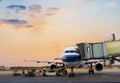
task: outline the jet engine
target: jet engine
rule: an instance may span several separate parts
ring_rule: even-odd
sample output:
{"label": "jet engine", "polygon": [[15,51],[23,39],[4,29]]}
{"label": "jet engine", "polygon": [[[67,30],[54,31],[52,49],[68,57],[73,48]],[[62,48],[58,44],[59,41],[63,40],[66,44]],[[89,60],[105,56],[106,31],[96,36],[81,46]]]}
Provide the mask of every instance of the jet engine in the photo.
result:
{"label": "jet engine", "polygon": [[103,67],[104,66],[100,63],[97,63],[95,66],[96,71],[102,71]]}
{"label": "jet engine", "polygon": [[61,68],[65,67],[64,66],[64,64],[55,62],[56,63],[54,63],[50,65],[50,69]]}
{"label": "jet engine", "polygon": [[55,64],[51,64],[50,67],[50,69],[53,69],[57,68],[57,65]]}

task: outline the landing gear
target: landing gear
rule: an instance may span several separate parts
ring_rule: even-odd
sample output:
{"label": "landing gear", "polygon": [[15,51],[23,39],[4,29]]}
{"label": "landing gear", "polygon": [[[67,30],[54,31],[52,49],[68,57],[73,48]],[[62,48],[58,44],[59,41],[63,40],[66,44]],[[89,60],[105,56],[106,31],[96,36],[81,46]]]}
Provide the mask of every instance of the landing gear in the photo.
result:
{"label": "landing gear", "polygon": [[64,75],[67,75],[67,70],[65,70]]}
{"label": "landing gear", "polygon": [[74,72],[71,72],[69,75],[69,77],[74,77]]}
{"label": "landing gear", "polygon": [[71,69],[71,73],[70,71],[69,77],[74,77],[74,75],[75,75],[73,71],[73,66]]}
{"label": "landing gear", "polygon": [[89,74],[94,74],[94,69],[90,70],[89,69]]}
{"label": "landing gear", "polygon": [[93,63],[90,63],[90,67],[88,64],[89,68],[90,68],[88,72],[90,74],[94,74],[94,70],[92,64]]}

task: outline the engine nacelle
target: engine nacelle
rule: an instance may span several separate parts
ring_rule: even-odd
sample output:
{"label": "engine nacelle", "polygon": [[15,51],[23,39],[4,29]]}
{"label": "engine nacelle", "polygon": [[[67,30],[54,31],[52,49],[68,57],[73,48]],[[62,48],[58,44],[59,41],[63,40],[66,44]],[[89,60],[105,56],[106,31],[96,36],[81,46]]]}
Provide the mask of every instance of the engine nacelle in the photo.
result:
{"label": "engine nacelle", "polygon": [[96,71],[102,71],[103,69],[103,65],[101,63],[97,63],[95,67]]}
{"label": "engine nacelle", "polygon": [[64,64],[60,63],[54,63],[50,65],[50,69],[61,68],[65,67],[64,66]]}
{"label": "engine nacelle", "polygon": [[54,69],[57,68],[56,64],[52,64],[50,67],[50,69]]}

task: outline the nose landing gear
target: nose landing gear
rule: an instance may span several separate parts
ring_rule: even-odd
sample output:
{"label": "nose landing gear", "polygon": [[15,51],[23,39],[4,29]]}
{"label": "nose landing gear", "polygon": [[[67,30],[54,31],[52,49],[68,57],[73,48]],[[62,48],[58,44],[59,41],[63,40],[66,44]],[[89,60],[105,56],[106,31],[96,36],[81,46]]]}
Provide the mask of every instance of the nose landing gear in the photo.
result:
{"label": "nose landing gear", "polygon": [[71,67],[71,71],[69,75],[69,77],[74,77],[75,75],[73,69],[73,67]]}

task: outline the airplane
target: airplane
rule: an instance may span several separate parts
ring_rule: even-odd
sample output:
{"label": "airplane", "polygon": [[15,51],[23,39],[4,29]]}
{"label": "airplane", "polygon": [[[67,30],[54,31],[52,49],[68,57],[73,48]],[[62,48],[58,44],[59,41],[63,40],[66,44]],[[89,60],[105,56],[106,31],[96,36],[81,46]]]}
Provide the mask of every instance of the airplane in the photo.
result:
{"label": "airplane", "polygon": [[75,46],[70,46],[66,48],[65,49],[62,54],[62,58],[57,58],[55,59],[60,59],[63,61],[61,62],[51,62],[47,61],[35,60],[25,60],[31,62],[35,62],[40,63],[41,62],[51,64],[50,67],[50,69],[61,68],[66,68],[67,67],[71,69],[71,71],[69,75],[69,77],[74,77],[75,73],[74,75],[74,70],[72,69],[77,68],[81,68],[85,66],[86,65],[88,65],[89,69],[88,73],[89,71],[89,74],[94,74],[94,72],[93,65],[91,64],[95,63],[95,69],[98,71],[102,71],[103,67],[104,66],[100,63],[97,62],[99,61],[89,61],[81,59],[81,55],[78,48]]}

